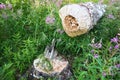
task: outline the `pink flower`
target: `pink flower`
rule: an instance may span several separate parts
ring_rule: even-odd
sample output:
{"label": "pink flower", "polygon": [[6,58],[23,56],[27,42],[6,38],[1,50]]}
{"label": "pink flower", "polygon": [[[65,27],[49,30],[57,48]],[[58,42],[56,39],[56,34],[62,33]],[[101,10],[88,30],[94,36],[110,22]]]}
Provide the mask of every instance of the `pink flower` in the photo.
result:
{"label": "pink flower", "polygon": [[94,58],[98,58],[100,56],[98,54],[94,54]]}
{"label": "pink flower", "polygon": [[64,32],[64,30],[58,29],[55,31],[61,34],[65,33]]}
{"label": "pink flower", "polygon": [[110,46],[109,51],[113,50],[112,49],[112,46]]}
{"label": "pink flower", "polygon": [[119,49],[119,44],[116,44],[114,48],[115,49]]}
{"label": "pink flower", "polygon": [[118,64],[114,66],[118,67],[116,68],[120,68],[120,64]]}
{"label": "pink flower", "polygon": [[59,7],[62,5],[62,1],[64,0],[59,0],[56,2],[56,6]]}
{"label": "pink flower", "polygon": [[105,76],[106,76],[106,72],[103,72],[102,75]]}
{"label": "pink flower", "polygon": [[91,47],[100,49],[101,47],[102,49],[102,44],[100,43],[94,43],[89,45],[91,46]]}
{"label": "pink flower", "polygon": [[12,4],[8,4],[7,7],[10,9],[12,9]]}
{"label": "pink flower", "polygon": [[47,16],[45,22],[48,24],[53,24],[55,22],[55,18],[51,16]]}
{"label": "pink flower", "polygon": [[113,38],[112,37],[111,42],[118,43],[119,40],[117,36]]}
{"label": "pink flower", "polygon": [[91,49],[91,53],[95,53],[95,52],[94,48],[92,51]]}
{"label": "pink flower", "polygon": [[116,19],[115,18],[111,13],[110,15],[109,13],[108,18],[112,19]]}
{"label": "pink flower", "polygon": [[4,4],[0,4],[0,9],[5,9],[6,7],[6,5]]}

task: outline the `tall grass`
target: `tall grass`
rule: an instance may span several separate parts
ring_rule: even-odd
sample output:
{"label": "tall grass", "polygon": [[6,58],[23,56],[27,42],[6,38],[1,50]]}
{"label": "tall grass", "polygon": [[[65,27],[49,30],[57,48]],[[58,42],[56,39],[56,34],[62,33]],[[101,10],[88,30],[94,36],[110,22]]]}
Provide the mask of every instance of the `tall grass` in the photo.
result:
{"label": "tall grass", "polygon": [[[111,38],[115,37],[120,31],[120,13],[120,8],[115,8],[120,6],[116,4],[108,7],[106,12],[105,14],[100,20],[97,25],[95,25],[94,29],[83,35],[73,38],[68,37],[65,33],[60,33],[60,31],[57,31],[58,29],[63,30],[61,21],[58,14],[58,11],[60,7],[56,7],[56,4],[49,2],[52,4],[49,4],[40,0],[43,3],[36,6],[35,5],[31,0],[7,0],[5,1],[3,0],[2,3],[6,4],[11,3],[12,5],[12,9],[0,9],[0,62],[0,80],[18,80],[18,77],[22,76],[26,71],[32,64],[33,60],[40,54],[43,54],[46,45],[50,44],[53,38],[54,38],[59,41],[56,43],[56,47],[59,53],[63,55],[69,60],[72,70],[73,74],[70,80],[116,80],[120,79],[119,70],[120,68],[116,67],[117,64],[120,64],[120,48],[109,51],[110,46],[114,46],[116,44],[110,42]],[[102,38],[102,47],[99,49],[90,46],[90,45],[93,38],[95,38],[95,43],[99,43],[99,42]],[[91,0],[63,0],[63,2],[60,6],[70,3],[86,2]],[[47,17],[47,16],[51,16],[55,18],[55,21],[51,24],[47,24],[45,21]],[[115,18],[113,19],[108,17],[111,13]],[[92,0],[90,1],[97,2],[99,1],[98,0]],[[104,0],[106,4],[109,0]],[[97,56],[99,57],[95,57],[95,54],[99,55]],[[94,53],[90,51],[94,50]]]}

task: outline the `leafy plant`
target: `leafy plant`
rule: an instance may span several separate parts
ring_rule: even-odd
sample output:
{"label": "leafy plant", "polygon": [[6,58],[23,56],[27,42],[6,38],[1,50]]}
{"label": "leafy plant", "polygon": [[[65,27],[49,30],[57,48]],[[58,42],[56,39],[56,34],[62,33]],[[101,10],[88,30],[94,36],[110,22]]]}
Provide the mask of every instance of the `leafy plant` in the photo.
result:
{"label": "leafy plant", "polygon": [[[62,6],[69,3],[73,3],[86,2],[91,0],[56,0],[56,2],[52,2],[55,0],[43,0],[38,0],[39,4],[37,6],[34,1],[30,0],[1,0],[2,5],[3,4],[7,7],[6,9],[2,8],[2,10],[0,7],[0,62],[0,79],[3,80],[14,80],[18,79],[27,80],[27,78],[21,78],[22,76],[32,64],[34,59],[38,56],[43,53],[45,48],[52,40],[54,38],[57,40],[56,47],[59,53],[65,56],[69,61],[72,69],[73,75],[70,79],[73,80],[108,80],[112,79],[117,80],[120,78],[119,72],[120,56],[120,49],[115,42],[111,42],[111,39],[115,38],[117,35],[119,40],[120,38],[120,8],[119,3],[117,3],[113,5],[109,5],[109,0],[104,0],[104,3],[108,4],[108,6],[105,14],[89,33],[73,38],[68,37],[64,31],[63,30],[61,21],[58,14],[58,11],[60,8]],[[12,8],[8,8],[8,4],[12,4]],[[94,45],[90,42],[95,38]],[[98,45],[102,45],[101,48],[95,48],[95,46],[100,46]],[[97,3],[99,1],[97,0],[92,0],[92,1]],[[53,78],[49,78],[49,80],[54,80]],[[102,39],[101,44],[98,44],[100,41]],[[58,4],[57,2],[62,1]],[[111,45],[112,49],[110,50]],[[89,45],[92,44],[92,46]]]}

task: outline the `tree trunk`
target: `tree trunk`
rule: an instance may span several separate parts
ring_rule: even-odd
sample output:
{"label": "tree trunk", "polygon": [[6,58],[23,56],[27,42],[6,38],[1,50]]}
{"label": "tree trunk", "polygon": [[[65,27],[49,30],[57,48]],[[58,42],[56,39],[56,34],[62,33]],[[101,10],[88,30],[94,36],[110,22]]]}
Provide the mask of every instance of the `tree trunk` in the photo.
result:
{"label": "tree trunk", "polygon": [[95,4],[91,2],[86,2],[88,3],[76,4],[71,4],[63,6],[59,11],[59,15],[62,21],[62,24],[65,31],[68,35],[69,36],[73,37],[83,34],[87,32],[94,27],[92,26],[95,25],[97,22],[103,15],[105,11],[105,7],[106,7],[105,5],[97,4]]}

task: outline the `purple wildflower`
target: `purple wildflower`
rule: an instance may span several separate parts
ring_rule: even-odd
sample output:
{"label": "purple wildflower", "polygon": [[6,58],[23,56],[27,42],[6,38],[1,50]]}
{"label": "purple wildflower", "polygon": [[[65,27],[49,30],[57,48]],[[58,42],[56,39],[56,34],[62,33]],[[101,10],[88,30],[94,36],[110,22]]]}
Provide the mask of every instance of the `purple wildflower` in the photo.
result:
{"label": "purple wildflower", "polygon": [[47,16],[46,19],[45,23],[46,22],[48,24],[53,24],[55,20],[55,18],[51,16]]}
{"label": "purple wildflower", "polygon": [[112,37],[111,42],[118,43],[119,40],[117,36],[113,38]]}
{"label": "purple wildflower", "polygon": [[112,46],[110,46],[109,51],[113,50],[112,49]]}
{"label": "purple wildflower", "polygon": [[94,54],[94,58],[98,58],[100,56],[98,54]]}
{"label": "purple wildflower", "polygon": [[111,5],[115,3],[117,1],[115,0],[109,0],[109,4]]}
{"label": "purple wildflower", "polygon": [[120,68],[120,64],[118,64],[114,66],[118,67],[116,68]]}
{"label": "purple wildflower", "polygon": [[10,9],[12,9],[12,4],[8,4],[7,7]]}
{"label": "purple wildflower", "polygon": [[110,15],[109,13],[108,18],[112,19],[116,19],[115,18],[111,13]]}
{"label": "purple wildflower", "polygon": [[6,7],[6,5],[4,4],[0,4],[0,9],[5,9]]}
{"label": "purple wildflower", "polygon": [[94,48],[92,51],[91,49],[91,53],[95,53],[95,52]]}
{"label": "purple wildflower", "polygon": [[100,43],[94,43],[89,45],[91,45],[91,47],[100,49],[101,47],[102,49],[102,44]]}
{"label": "purple wildflower", "polygon": [[119,49],[119,44],[116,44],[114,48],[115,49]]}
{"label": "purple wildflower", "polygon": [[59,0],[56,2],[56,6],[59,7],[61,6],[63,0]]}
{"label": "purple wildflower", "polygon": [[58,29],[55,31],[61,34],[65,33],[64,32],[64,30]]}
{"label": "purple wildflower", "polygon": [[102,75],[105,76],[106,76],[106,72],[103,72]]}

